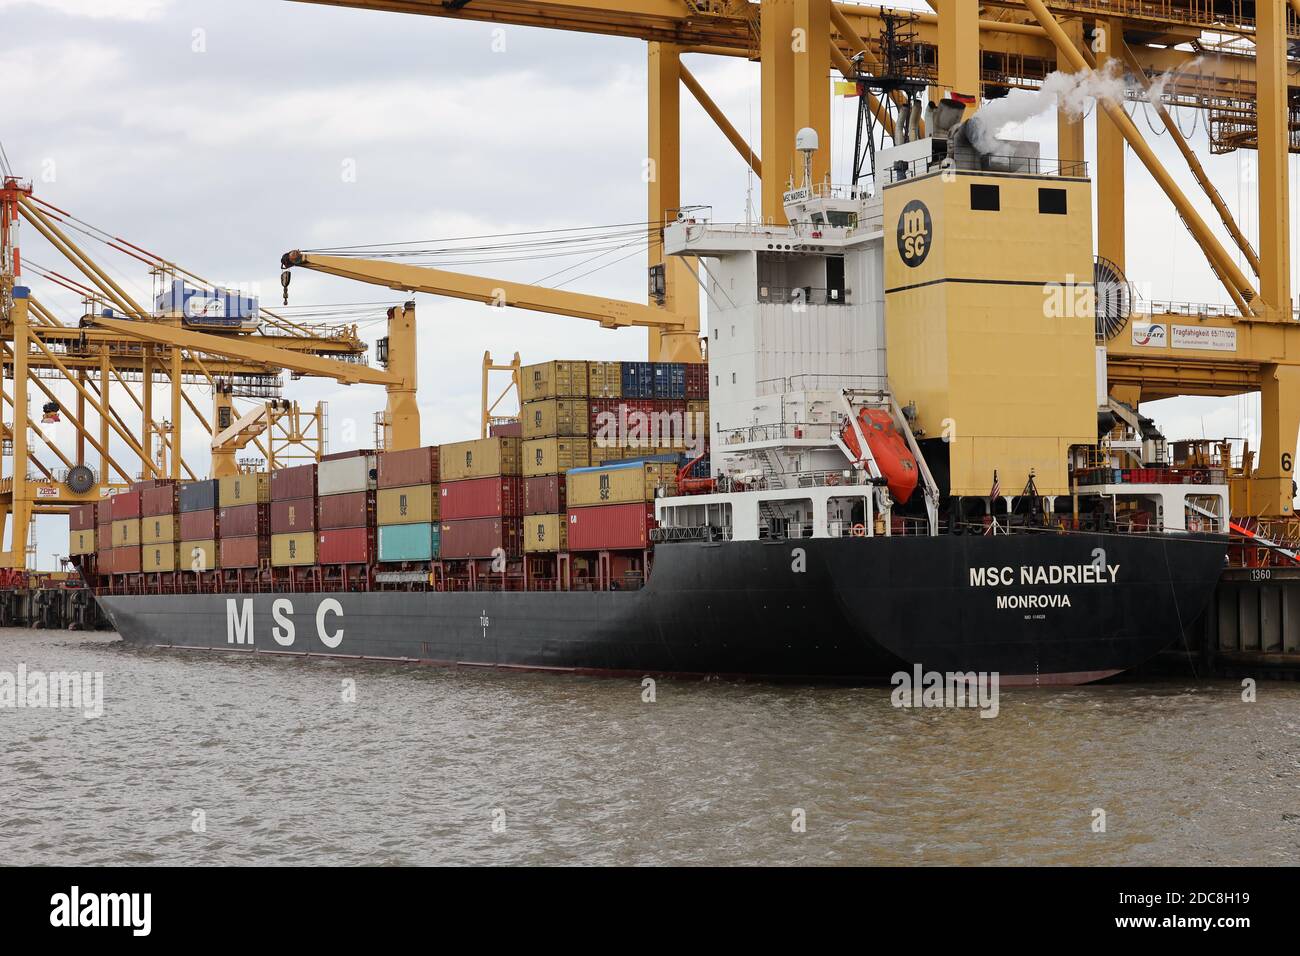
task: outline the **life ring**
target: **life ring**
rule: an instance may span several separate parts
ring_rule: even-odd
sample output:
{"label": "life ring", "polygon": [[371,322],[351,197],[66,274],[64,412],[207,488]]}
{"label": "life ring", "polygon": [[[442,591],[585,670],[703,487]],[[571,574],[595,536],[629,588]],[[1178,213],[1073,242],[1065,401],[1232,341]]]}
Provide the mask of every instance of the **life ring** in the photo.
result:
{"label": "life ring", "polygon": [[857,523],[852,526],[851,533],[853,537],[866,537],[866,529],[864,524],[860,523]]}

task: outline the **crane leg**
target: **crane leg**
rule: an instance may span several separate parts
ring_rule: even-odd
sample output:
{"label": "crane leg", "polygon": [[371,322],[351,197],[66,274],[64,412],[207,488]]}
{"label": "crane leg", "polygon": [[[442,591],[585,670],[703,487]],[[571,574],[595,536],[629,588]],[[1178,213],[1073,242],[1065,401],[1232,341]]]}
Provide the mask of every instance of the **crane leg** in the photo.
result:
{"label": "crane leg", "polygon": [[1261,393],[1261,447],[1258,467],[1251,481],[1249,499],[1257,513],[1270,516],[1290,516],[1293,512],[1293,482],[1297,436],[1300,426],[1300,367],[1279,365],[1264,366]]}
{"label": "crane leg", "polygon": [[[217,380],[214,384],[214,404],[212,422],[212,438],[218,435],[234,423],[233,403],[229,386],[225,381]],[[227,448],[213,449],[211,453],[211,477],[218,478],[238,474],[238,467],[235,456],[235,448],[232,446]]]}
{"label": "crane leg", "polygon": [[411,301],[402,306],[390,309],[388,321],[388,369],[401,378],[401,382],[387,386],[385,450],[397,451],[421,447],[420,413],[416,396],[417,386],[417,357],[415,318],[415,303]]}

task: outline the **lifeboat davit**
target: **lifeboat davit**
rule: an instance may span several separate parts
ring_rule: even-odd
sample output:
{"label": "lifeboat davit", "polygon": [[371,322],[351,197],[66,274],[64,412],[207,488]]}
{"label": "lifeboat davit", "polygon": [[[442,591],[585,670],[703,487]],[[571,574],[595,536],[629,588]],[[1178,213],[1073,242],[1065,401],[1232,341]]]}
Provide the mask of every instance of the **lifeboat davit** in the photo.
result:
{"label": "lifeboat davit", "polygon": [[[863,408],[858,411],[858,422],[872,456],[887,482],[890,493],[897,503],[904,504],[909,500],[918,482],[919,470],[916,460],[890,414],[883,409]],[[859,445],[857,434],[851,422],[846,422],[841,432],[841,439],[858,461],[864,457]]]}

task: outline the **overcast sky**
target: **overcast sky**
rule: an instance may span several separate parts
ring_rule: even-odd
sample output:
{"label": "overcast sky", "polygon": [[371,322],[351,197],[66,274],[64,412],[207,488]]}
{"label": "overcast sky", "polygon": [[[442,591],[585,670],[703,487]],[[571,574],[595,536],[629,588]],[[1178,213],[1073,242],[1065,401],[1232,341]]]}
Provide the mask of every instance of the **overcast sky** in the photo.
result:
{"label": "overcast sky", "polygon": [[[257,286],[270,304],[279,303],[278,258],[287,249],[455,237],[645,221],[646,47],[641,41],[269,0],[0,0],[0,69],[6,92],[0,135],[11,164],[47,201],[218,282]],[[477,436],[480,362],[484,349],[506,359],[517,349],[526,364],[558,357],[643,359],[645,332],[601,330],[596,324],[419,295],[422,437],[427,444]],[[1171,206],[1129,154],[1128,276],[1153,297],[1219,303],[1225,297]],[[683,92],[684,203],[712,205],[716,220],[743,220],[750,181],[746,166],[687,93]],[[744,136],[759,144],[758,69],[742,59],[692,55],[687,63]],[[384,405],[382,389],[303,381],[288,384],[285,397],[330,401],[334,448],[369,442],[371,416]],[[1253,152],[1212,157],[1204,147],[1204,116],[1189,111],[1182,117],[1220,190],[1250,234],[1256,229]],[[1186,399],[1151,406],[1171,437],[1243,435],[1245,402]],[[371,319],[405,297],[379,288],[297,270],[291,287],[293,304],[374,303]],[[645,258],[610,255],[591,265],[611,264],[564,287],[644,301]],[[831,148],[837,181],[846,181],[856,103],[837,98]],[[532,283],[574,260],[542,260],[464,269]],[[94,248],[140,298],[151,299],[152,281],[137,262]],[[41,566],[66,550],[65,524],[51,519],[37,527]],[[25,257],[63,272],[63,264],[29,227],[22,235]],[[71,321],[80,313],[75,299],[33,279],[35,293]],[[1042,116],[1018,134],[1044,140],[1043,156],[1056,156],[1054,119]],[[1154,142],[1191,197],[1200,196],[1166,135]],[[196,422],[185,432],[186,459],[206,468],[206,436]],[[1197,201],[1208,223],[1218,222],[1206,200]],[[377,320],[363,330],[370,340],[383,333]],[[206,409],[211,396],[196,387],[193,397]]]}

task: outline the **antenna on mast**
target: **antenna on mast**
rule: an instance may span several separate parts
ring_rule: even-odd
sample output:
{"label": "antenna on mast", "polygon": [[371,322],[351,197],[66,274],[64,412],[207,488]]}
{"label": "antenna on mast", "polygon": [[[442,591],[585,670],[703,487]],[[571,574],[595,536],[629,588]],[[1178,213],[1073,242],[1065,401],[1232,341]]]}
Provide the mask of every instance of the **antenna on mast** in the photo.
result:
{"label": "antenna on mast", "polygon": [[800,188],[807,189],[811,187],[812,163],[812,157],[819,147],[819,138],[816,130],[808,126],[799,130],[796,135],[795,148],[803,155],[803,180]]}

